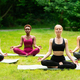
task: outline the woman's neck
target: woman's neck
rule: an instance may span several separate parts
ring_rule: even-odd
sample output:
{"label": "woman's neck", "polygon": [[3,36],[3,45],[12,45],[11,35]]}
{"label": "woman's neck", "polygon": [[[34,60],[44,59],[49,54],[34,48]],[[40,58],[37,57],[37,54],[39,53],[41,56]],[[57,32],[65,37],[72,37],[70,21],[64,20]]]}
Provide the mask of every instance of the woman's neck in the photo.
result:
{"label": "woman's neck", "polygon": [[57,35],[56,38],[59,38],[57,39],[61,38],[61,35]]}
{"label": "woman's neck", "polygon": [[30,37],[30,34],[26,34],[27,37]]}

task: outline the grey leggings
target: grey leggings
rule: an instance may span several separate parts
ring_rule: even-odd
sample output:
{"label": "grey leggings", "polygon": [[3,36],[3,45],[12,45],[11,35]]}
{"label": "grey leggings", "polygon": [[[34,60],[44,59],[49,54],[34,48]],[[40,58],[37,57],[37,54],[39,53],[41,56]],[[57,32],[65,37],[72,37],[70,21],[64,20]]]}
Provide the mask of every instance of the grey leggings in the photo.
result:
{"label": "grey leggings", "polygon": [[[75,64],[71,62],[66,61],[64,56],[63,55],[61,56],[57,56],[53,55],[51,58],[51,60],[45,60],[41,61],[41,64],[45,66],[58,66],[58,68],[62,69],[66,68],[67,69],[75,69],[76,68],[76,64]],[[62,62],[63,64],[64,65],[59,65],[59,62]]]}
{"label": "grey leggings", "polygon": [[80,57],[80,51],[78,52],[74,52],[73,54],[78,60]]}

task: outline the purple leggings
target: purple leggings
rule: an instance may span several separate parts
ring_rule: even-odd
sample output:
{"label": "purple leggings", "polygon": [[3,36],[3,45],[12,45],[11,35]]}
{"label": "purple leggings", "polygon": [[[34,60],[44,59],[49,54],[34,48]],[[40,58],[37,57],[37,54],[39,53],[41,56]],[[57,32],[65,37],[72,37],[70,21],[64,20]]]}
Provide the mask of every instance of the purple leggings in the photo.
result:
{"label": "purple leggings", "polygon": [[18,54],[21,55],[26,55],[27,53],[27,57],[29,55],[33,55],[34,56],[39,53],[40,49],[39,48],[35,48],[33,51],[33,48],[24,48],[24,50],[22,50],[18,48],[14,48],[13,51]]}

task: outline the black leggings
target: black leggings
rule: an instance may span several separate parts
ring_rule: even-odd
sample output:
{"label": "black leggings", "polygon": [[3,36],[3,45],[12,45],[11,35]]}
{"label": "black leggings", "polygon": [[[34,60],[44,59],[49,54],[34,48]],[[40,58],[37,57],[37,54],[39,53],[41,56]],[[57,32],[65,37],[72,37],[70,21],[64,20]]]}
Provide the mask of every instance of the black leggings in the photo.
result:
{"label": "black leggings", "polygon": [[80,51],[78,52],[74,52],[73,54],[78,60],[80,57]]}
{"label": "black leggings", "polygon": [[[51,60],[45,60],[41,61],[41,64],[45,66],[58,66],[58,68],[63,69],[65,68],[70,69],[75,69],[76,68],[76,64],[75,64],[71,62],[66,61],[64,56],[63,55],[61,56],[57,56],[53,55],[51,58]],[[59,62],[62,62],[63,64],[64,65],[59,65]]]}
{"label": "black leggings", "polygon": [[4,58],[4,56],[2,55],[0,55],[0,60],[1,62]]}

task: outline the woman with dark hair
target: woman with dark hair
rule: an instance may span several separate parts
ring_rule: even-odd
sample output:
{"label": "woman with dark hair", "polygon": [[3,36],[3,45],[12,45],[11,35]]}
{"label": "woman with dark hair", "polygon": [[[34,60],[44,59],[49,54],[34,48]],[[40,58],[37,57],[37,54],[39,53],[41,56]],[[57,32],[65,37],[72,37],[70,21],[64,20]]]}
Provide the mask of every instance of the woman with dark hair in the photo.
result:
{"label": "woman with dark hair", "polygon": [[[50,39],[49,44],[49,50],[47,54],[42,58],[40,58],[37,60],[42,62],[40,63],[44,66],[47,66],[49,68],[57,68],[64,69],[64,68],[68,69],[72,69],[76,68],[76,63],[77,65],[79,64],[75,61],[74,60],[69,52],[68,47],[68,43],[67,39],[62,38],[61,36],[63,29],[64,28],[60,25],[56,25],[54,29],[55,31],[56,36],[53,40],[53,38]],[[69,62],[65,60],[64,53],[64,49],[67,55],[70,59],[72,62]],[[52,52],[53,49],[53,55],[50,60],[45,60]]]}
{"label": "woman with dark hair", "polygon": [[[31,35],[30,34],[32,27],[31,29],[31,25],[28,24],[24,26],[24,28],[26,35],[22,36],[21,35],[21,40],[19,45],[18,46],[14,46],[10,47],[11,49],[12,50],[16,53],[20,55],[28,56],[31,55],[36,56],[34,55],[38,54],[41,48],[41,46],[37,46],[36,43],[36,37]],[[24,44],[24,50],[19,49],[21,46],[22,48],[23,42]],[[33,47],[34,45],[35,49],[33,49]]]}

